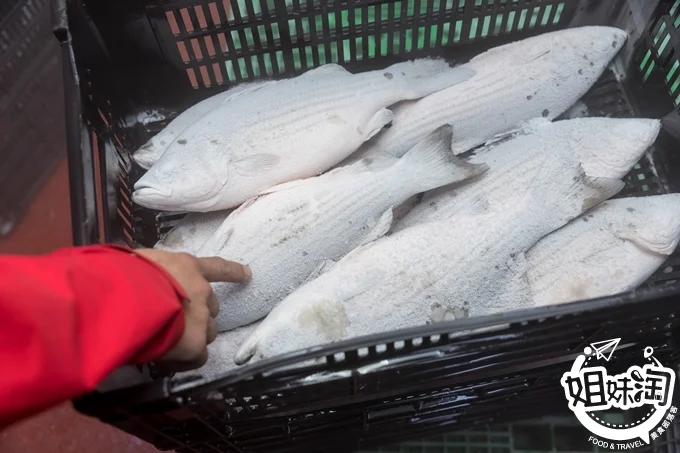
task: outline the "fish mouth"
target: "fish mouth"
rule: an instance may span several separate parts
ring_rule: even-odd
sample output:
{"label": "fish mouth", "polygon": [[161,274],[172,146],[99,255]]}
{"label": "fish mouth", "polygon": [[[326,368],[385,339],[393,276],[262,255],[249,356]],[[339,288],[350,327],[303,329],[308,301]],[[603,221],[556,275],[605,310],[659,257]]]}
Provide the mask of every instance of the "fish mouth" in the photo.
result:
{"label": "fish mouth", "polygon": [[133,201],[139,205],[151,208],[155,208],[157,205],[162,204],[172,196],[171,191],[161,189],[150,185],[137,183],[135,186],[135,190],[132,195]]}

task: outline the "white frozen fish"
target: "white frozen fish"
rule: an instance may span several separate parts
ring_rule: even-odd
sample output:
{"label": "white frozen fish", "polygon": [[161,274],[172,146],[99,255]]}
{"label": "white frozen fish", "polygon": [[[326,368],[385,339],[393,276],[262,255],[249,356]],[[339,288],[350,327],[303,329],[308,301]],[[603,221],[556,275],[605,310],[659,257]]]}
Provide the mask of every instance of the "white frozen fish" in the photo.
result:
{"label": "white frozen fish", "polygon": [[133,159],[143,168],[147,170],[157,162],[161,156],[178,135],[191,125],[208,113],[224,103],[240,95],[260,88],[268,84],[276,83],[272,81],[245,83],[237,86],[226,91],[210,97],[196,104],[184,111],[174,119],[163,129],[148,141],[133,154]]}
{"label": "white frozen fish", "polygon": [[467,81],[414,102],[406,102],[394,108],[393,126],[363,146],[348,162],[382,152],[399,157],[424,135],[442,124],[453,124],[457,130],[452,150],[458,155],[518,127],[524,122],[537,117],[543,117],[551,120],[559,116],[580,99],[594,84],[627,40],[626,32],[617,28],[593,26],[555,31],[491,49],[461,66],[474,70],[477,74]]}
{"label": "white frozen fish", "polygon": [[619,191],[624,186],[620,180],[591,179],[585,176],[578,160],[560,154],[553,156],[543,156],[541,169],[522,191],[522,201],[509,210],[494,212],[481,199],[456,221],[433,222],[417,226],[378,240],[349,254],[328,272],[299,288],[276,307],[237,352],[236,364],[246,363],[253,355],[256,360],[299,349],[360,336],[471,316],[494,313],[519,308],[517,300],[530,305],[531,296],[527,280],[515,278],[515,274],[526,273],[525,252],[543,237]]}
{"label": "white frozen fish", "polygon": [[218,256],[248,265],[253,271],[253,278],[246,284],[214,283],[213,288],[220,303],[218,330],[223,331],[253,322],[267,315],[271,309],[302,283],[317,274],[328,262],[337,260],[362,243],[375,239],[389,231],[392,219],[392,207],[426,188],[433,188],[478,175],[486,169],[483,165],[471,166],[453,155],[450,151],[452,128],[444,125],[418,144],[401,159],[394,159],[393,165],[374,171],[364,162],[332,171],[319,177],[296,181],[274,187],[261,196],[249,201],[232,213],[198,252],[198,256]]}
{"label": "white frozen fish", "polygon": [[238,348],[253,332],[259,323],[255,323],[226,332],[219,333],[213,343],[208,346],[208,361],[199,369],[175,374],[179,378],[200,375],[204,378],[208,379],[215,378],[238,367],[234,361],[235,354]]}
{"label": "white frozen fish", "polygon": [[224,210],[207,213],[189,213],[174,227],[157,242],[153,248],[171,252],[183,252],[195,255],[202,246],[215,232],[228,216],[231,210]]}
{"label": "white frozen fish", "polygon": [[295,78],[281,81],[248,93],[218,107],[184,130],[168,148],[156,164],[135,184],[134,201],[147,208],[208,212],[237,206],[246,200],[277,184],[320,174],[345,158],[392,120],[392,113],[387,107],[401,100],[418,98],[466,80],[475,73],[469,69],[450,68],[443,60],[417,60],[393,65],[383,70],[352,74],[336,64],[324,65]]}
{"label": "white frozen fish", "polygon": [[680,194],[612,200],[604,203],[583,216],[538,242],[527,254],[528,276],[535,304],[539,306],[570,302],[614,295],[635,289],[655,273],[675,250],[680,239]]}
{"label": "white frozen fish", "polygon": [[485,162],[491,169],[477,181],[453,187],[444,187],[425,194],[421,202],[402,218],[394,222],[393,231],[399,231],[421,223],[452,218],[469,205],[472,200],[482,197],[491,205],[506,208],[508,204],[517,200],[519,195],[540,168],[542,156],[562,153],[580,158],[587,176],[620,179],[626,175],[655,141],[660,131],[659,120],[645,119],[582,118],[554,122],[531,122],[525,133],[489,148],[484,148],[470,158],[470,162]]}

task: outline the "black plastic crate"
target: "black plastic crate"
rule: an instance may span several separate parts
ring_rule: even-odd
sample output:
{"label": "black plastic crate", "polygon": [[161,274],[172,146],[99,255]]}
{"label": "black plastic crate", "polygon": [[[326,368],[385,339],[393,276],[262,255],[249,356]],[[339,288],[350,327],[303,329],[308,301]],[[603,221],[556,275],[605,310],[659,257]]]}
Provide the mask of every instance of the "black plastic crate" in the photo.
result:
{"label": "black plastic crate", "polygon": [[[132,162],[131,153],[185,108],[240,81],[289,76],[334,60],[354,71],[369,70],[416,57],[434,55],[461,62],[491,47],[557,29],[585,25],[612,25],[627,29],[631,37],[615,64],[583,99],[591,115],[625,117],[667,117],[660,138],[628,178],[623,196],[639,196],[680,191],[680,131],[677,108],[680,103],[680,0],[222,0],[60,0],[54,4],[55,33],[62,43],[65,71],[74,240],[78,244],[118,241],[149,247],[184,214],[162,213],[140,208],[131,202],[130,190],[143,171]],[[657,358],[668,367],[680,364],[680,254],[676,254],[641,290],[611,298],[465,320],[361,338],[279,357],[235,370],[217,379],[144,377],[145,383],[121,390],[96,392],[76,402],[79,409],[153,443],[160,449],[182,452],[247,451],[349,451],[476,425],[541,416],[568,410],[558,378],[569,368],[573,355],[590,342],[622,336],[627,343],[655,346]],[[616,352],[617,366],[624,366],[632,357],[629,349]],[[311,358],[321,358],[321,364],[307,365]]]}

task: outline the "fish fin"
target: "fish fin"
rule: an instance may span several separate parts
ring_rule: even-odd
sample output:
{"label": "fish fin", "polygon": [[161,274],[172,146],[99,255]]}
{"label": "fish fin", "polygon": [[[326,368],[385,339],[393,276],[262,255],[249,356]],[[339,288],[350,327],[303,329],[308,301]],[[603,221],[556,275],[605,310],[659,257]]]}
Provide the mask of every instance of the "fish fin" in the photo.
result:
{"label": "fish fin", "polygon": [[157,162],[165,151],[166,147],[161,148],[152,139],[148,141],[132,155],[133,160],[143,169],[148,170]]}
{"label": "fish fin", "polygon": [[523,64],[527,64],[540,59],[545,58],[550,55],[551,51],[550,49],[546,50],[539,50],[537,49],[532,52],[528,52],[520,59]]}
{"label": "fish fin", "polygon": [[226,246],[234,232],[234,228],[230,227],[225,232],[224,228],[220,228],[197,250],[194,256],[201,257],[216,256],[220,250],[221,250]]}
{"label": "fish fin", "polygon": [[363,128],[364,133],[365,137],[364,141],[368,141],[382,130],[385,126],[393,121],[394,116],[392,111],[386,108],[382,108],[371,117],[371,118]]}
{"label": "fish fin", "polygon": [[226,96],[220,105],[223,105],[236,99],[244,95],[257,91],[266,86],[275,84],[281,81],[273,80],[269,80],[267,81],[255,82],[242,84],[235,87],[228,91]]}
{"label": "fish fin", "polygon": [[369,163],[365,162],[366,160],[362,159],[354,162],[341,167],[338,167],[331,170],[324,174],[324,176],[331,175],[349,175],[361,173],[372,169]]}
{"label": "fish fin", "polygon": [[359,245],[359,247],[370,243],[382,237],[389,232],[392,225],[393,219],[393,209],[391,206],[388,210],[383,213],[371,230],[362,241]]}
{"label": "fish fin", "polygon": [[241,214],[241,213],[257,201],[260,197],[259,195],[250,198],[244,202],[227,217],[234,217]]}
{"label": "fish fin", "polygon": [[352,74],[340,65],[335,63],[329,63],[310,70],[299,76],[298,75],[298,79],[311,76],[316,76],[330,74],[347,74],[351,75]]}
{"label": "fish fin", "polygon": [[671,256],[677,247],[680,239],[678,238],[671,242],[657,243],[653,242],[638,234],[625,232],[613,232],[614,236],[620,239],[631,243],[643,251],[650,252],[664,256]]}
{"label": "fish fin", "polygon": [[292,181],[288,182],[279,184],[274,186],[259,193],[258,196],[259,197],[270,194],[287,190],[293,189],[297,187],[303,183],[304,179],[299,179]]}
{"label": "fish fin", "polygon": [[423,139],[402,157],[396,165],[407,167],[407,173],[419,186],[419,193],[457,182],[463,181],[481,175],[489,169],[485,164],[471,164],[453,154],[451,150],[451,144],[453,136],[453,126],[445,125],[440,127]]}
{"label": "fish fin", "polygon": [[325,260],[321,262],[303,282],[300,286],[307,284],[321,275],[329,271],[335,265],[335,261],[328,259],[330,260]]}
{"label": "fish fin", "polygon": [[[482,145],[485,149],[486,148],[490,147],[513,137],[517,135],[521,130],[518,128],[502,133],[498,134],[493,137],[487,141]],[[477,155],[479,152],[477,150]]]}
{"label": "fish fin", "polygon": [[465,66],[451,67],[444,60],[434,59],[417,59],[413,61],[404,62],[395,64],[385,69],[385,73],[388,73],[403,77],[407,87],[407,99],[417,99],[461,83],[467,81],[475,75],[476,71],[471,68]]}
{"label": "fish fin", "polygon": [[[562,217],[553,219],[558,228],[571,221],[612,197],[621,191],[625,185],[622,181],[618,179],[591,177],[587,175],[580,164],[570,186],[556,191],[555,183],[558,187],[565,182],[560,178],[555,179],[555,169],[551,170],[547,167],[541,170],[528,189],[527,195],[522,202],[536,215],[545,216],[549,212],[553,212]],[[548,159],[548,165],[560,165],[556,159]],[[553,206],[559,206],[560,210],[554,211]]]}
{"label": "fish fin", "polygon": [[379,170],[390,166],[396,162],[398,158],[388,152],[382,150],[373,142],[367,142],[359,149],[333,168],[336,169],[349,166],[363,160],[366,166],[372,170]]}
{"label": "fish fin", "polygon": [[263,153],[261,154],[257,154],[240,159],[231,163],[238,174],[244,176],[253,176],[270,170],[275,167],[280,160],[279,156],[272,154],[267,154]]}
{"label": "fish fin", "polygon": [[581,173],[587,192],[591,193],[595,196],[588,198],[586,198],[582,205],[580,214],[583,214],[619,193],[626,185],[623,181],[617,179],[590,177],[586,176],[581,168]]}
{"label": "fish fin", "polygon": [[[375,244],[375,240],[371,241],[363,240],[361,245],[359,245],[353,249],[344,256],[339,260],[337,261],[336,265],[349,261],[356,255],[360,254],[365,250],[372,247]],[[376,240],[378,239],[380,238],[376,238]]]}
{"label": "fish fin", "polygon": [[443,72],[452,68],[450,65],[445,59],[439,58],[422,58],[414,60],[396,63],[388,67],[383,71],[388,72],[404,72],[406,75],[417,76],[415,75],[424,76],[434,72]]}
{"label": "fish fin", "polygon": [[244,365],[251,360],[257,351],[259,345],[261,333],[259,332],[263,329],[262,322],[243,342],[239,347],[234,355],[234,363],[239,366]]}
{"label": "fish fin", "polygon": [[483,146],[487,147],[514,137],[521,135],[527,135],[535,132],[542,127],[553,122],[549,118],[537,117],[521,123],[519,126],[513,129],[496,135],[485,143]]}

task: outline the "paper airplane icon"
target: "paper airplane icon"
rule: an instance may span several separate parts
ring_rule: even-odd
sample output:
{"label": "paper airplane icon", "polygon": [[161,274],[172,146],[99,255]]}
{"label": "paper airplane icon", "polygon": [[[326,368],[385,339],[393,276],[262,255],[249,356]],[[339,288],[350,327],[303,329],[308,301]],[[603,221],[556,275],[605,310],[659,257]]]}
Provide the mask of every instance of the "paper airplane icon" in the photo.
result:
{"label": "paper airplane icon", "polygon": [[609,340],[599,342],[591,343],[591,347],[595,350],[597,359],[603,359],[609,361],[620,342],[621,338]]}

